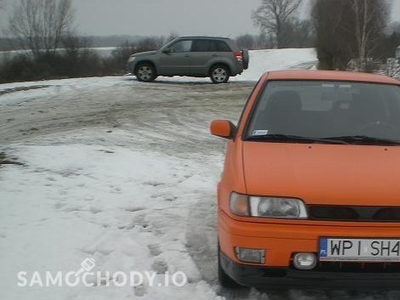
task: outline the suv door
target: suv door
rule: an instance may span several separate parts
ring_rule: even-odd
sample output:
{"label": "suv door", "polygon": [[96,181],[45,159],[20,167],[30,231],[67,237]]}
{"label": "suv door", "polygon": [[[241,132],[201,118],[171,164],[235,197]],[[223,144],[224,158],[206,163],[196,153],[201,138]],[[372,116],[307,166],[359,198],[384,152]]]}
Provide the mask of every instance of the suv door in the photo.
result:
{"label": "suv door", "polygon": [[193,74],[196,75],[208,75],[209,69],[213,62],[214,61],[218,61],[219,57],[223,57],[223,52],[231,52],[229,47],[224,41],[216,40],[212,40],[200,39],[193,41],[191,61]]}
{"label": "suv door", "polygon": [[158,68],[158,73],[161,75],[192,75],[190,64],[190,53],[192,46],[193,40],[178,40],[161,51]]}

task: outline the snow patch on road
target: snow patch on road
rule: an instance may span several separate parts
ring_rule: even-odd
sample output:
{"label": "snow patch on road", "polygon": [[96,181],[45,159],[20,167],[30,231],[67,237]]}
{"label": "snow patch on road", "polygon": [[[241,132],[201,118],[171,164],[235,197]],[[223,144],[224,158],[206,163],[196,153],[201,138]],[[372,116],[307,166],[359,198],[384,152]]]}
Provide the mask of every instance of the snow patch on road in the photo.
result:
{"label": "snow patch on road", "polygon": [[22,82],[14,83],[0,84],[0,106],[5,105],[23,104],[23,103],[35,100],[39,100],[44,97],[53,96],[55,102],[59,99],[61,95],[71,92],[81,91],[83,92],[89,89],[103,89],[108,90],[116,85],[120,86],[124,84],[128,85],[132,85],[133,82],[131,78],[127,76],[112,76],[108,77],[77,78],[56,80],[42,81]]}
{"label": "snow patch on road", "polygon": [[191,220],[190,212],[204,197],[204,191],[212,191],[218,178],[218,169],[211,170],[195,160],[187,160],[149,151],[145,153],[121,147],[98,145],[73,144],[53,146],[14,145],[7,148],[7,152],[13,152],[25,166],[7,166],[1,174],[0,181],[0,242],[2,271],[0,275],[0,299],[54,299],[54,289],[17,287],[16,274],[21,271],[33,272],[58,271],[76,271],[83,260],[89,257],[96,260],[96,271],[109,272],[154,271],[162,282],[165,273],[184,272],[189,280],[185,287],[154,287],[145,285],[140,287],[65,287],[57,289],[57,299],[122,299],[140,294],[141,299],[213,299],[217,297],[210,285],[205,282],[186,247],[188,225],[200,220]]}

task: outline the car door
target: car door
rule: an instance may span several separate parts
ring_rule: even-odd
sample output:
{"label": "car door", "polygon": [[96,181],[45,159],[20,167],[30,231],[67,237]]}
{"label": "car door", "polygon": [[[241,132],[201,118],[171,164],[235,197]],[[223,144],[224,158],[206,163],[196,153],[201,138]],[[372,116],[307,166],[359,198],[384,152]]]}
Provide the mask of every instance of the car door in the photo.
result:
{"label": "car door", "polygon": [[192,45],[193,41],[189,39],[179,40],[169,46],[161,51],[159,62],[158,71],[159,75],[192,75],[190,63],[190,57]]}
{"label": "car door", "polygon": [[211,65],[218,63],[225,62],[233,57],[228,45],[224,41],[216,40],[199,39],[193,41],[192,52],[190,62],[192,69],[193,75],[208,75]]}
{"label": "car door", "polygon": [[217,54],[214,48],[214,41],[210,40],[202,39],[194,40],[193,42],[191,60],[192,70],[194,75],[207,75],[210,67],[210,63],[215,55]]}

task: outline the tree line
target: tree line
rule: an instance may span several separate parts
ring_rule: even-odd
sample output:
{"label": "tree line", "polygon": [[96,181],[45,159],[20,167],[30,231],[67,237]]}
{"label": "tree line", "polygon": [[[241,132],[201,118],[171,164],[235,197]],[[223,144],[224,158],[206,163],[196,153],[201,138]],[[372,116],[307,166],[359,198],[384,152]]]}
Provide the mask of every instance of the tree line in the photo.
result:
{"label": "tree line", "polygon": [[[319,69],[330,69],[380,72],[397,77],[398,60],[394,58],[396,49],[400,44],[400,25],[389,24],[389,16],[391,5],[390,0],[311,0],[309,18],[299,18],[302,0],[260,0],[260,6],[253,11],[251,16],[255,25],[261,30],[259,35],[244,34],[236,38],[240,47],[250,49],[301,47],[315,47],[319,62]],[[16,0],[9,14],[8,25],[3,32],[11,48],[27,51],[0,61],[0,82],[8,82],[18,80],[38,80],[42,79],[123,74],[126,61],[132,53],[157,49],[167,42],[178,36],[177,32],[165,37],[146,37],[122,43],[112,53],[110,57],[102,57],[92,49],[93,43],[90,39],[79,36],[74,27],[75,10],[73,6],[73,0]],[[0,0],[0,9],[4,9],[4,1]]]}
{"label": "tree line", "polygon": [[261,5],[253,13],[252,18],[261,31],[272,37],[275,48],[283,48],[289,46],[296,39],[292,37],[299,37],[304,40],[312,36],[313,46],[316,48],[320,69],[367,71],[375,71],[382,66],[382,62],[394,62],[396,48],[400,45],[400,25],[390,24],[390,10],[393,3],[388,0],[311,0],[311,19],[302,21],[297,17],[302,0],[261,0]]}

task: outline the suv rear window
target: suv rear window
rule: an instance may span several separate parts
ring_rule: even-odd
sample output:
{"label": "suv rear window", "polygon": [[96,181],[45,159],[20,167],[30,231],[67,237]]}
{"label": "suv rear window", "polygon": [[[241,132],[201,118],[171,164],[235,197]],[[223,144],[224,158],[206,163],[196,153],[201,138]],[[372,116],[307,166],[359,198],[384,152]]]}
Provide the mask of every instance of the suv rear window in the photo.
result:
{"label": "suv rear window", "polygon": [[192,51],[195,52],[230,52],[230,48],[229,47],[224,41],[216,40],[194,40],[193,45]]}

